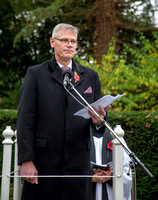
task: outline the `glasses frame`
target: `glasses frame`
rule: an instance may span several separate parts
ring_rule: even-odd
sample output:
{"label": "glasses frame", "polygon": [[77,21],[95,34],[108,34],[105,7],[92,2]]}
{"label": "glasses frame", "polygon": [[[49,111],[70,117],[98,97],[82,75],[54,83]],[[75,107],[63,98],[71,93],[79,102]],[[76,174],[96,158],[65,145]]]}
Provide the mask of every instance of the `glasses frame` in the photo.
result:
{"label": "glasses frame", "polygon": [[77,41],[73,40],[64,39],[54,38],[54,39],[59,41],[64,45],[69,45],[67,44],[72,43],[70,44],[74,46],[77,45]]}

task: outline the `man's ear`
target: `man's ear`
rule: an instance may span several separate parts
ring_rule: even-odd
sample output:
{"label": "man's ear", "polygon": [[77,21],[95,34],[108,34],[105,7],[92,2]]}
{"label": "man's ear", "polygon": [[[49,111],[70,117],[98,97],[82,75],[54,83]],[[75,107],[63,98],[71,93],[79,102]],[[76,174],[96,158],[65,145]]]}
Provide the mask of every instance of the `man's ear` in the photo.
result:
{"label": "man's ear", "polygon": [[51,37],[50,40],[50,44],[51,48],[54,48],[54,38]]}

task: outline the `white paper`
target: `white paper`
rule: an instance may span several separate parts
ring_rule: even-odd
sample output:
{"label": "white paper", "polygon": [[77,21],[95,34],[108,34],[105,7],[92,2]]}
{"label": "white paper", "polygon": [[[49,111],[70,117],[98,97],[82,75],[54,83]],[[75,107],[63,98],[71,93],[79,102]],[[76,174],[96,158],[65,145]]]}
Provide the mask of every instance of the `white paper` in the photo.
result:
{"label": "white paper", "polygon": [[[98,107],[99,105],[103,107],[104,108],[111,104],[115,101],[121,97],[125,95],[125,94],[120,95],[119,93],[117,96],[106,95],[96,101],[91,104],[91,106],[92,106],[96,109],[98,110]],[[75,113],[74,115],[84,117],[82,118],[89,119],[90,117],[88,113],[88,108],[89,110],[88,105],[87,107],[80,110]]]}

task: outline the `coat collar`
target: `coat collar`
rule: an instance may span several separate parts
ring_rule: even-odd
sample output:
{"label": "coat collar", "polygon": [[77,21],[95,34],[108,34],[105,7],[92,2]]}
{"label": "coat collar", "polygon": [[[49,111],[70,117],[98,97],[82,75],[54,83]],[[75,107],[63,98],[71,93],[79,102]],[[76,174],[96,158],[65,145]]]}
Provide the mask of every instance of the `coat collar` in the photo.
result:
{"label": "coat collar", "polygon": [[[50,70],[52,73],[52,78],[59,82],[61,84],[63,84],[62,70],[61,69],[58,65],[56,60],[54,56],[53,57],[50,61]],[[76,73],[80,78],[80,80],[76,82],[74,78],[74,74],[72,80],[73,81],[71,81],[75,88],[76,87],[82,82],[83,82],[83,77],[82,75],[84,72],[83,68],[73,59],[72,60],[72,68],[73,74]]]}

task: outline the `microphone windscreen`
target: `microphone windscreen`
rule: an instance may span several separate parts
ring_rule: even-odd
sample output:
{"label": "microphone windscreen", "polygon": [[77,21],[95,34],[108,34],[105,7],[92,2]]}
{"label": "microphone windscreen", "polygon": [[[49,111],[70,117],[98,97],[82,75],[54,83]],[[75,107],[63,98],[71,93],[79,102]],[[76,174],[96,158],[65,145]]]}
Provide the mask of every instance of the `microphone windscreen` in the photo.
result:
{"label": "microphone windscreen", "polygon": [[63,74],[63,78],[64,78],[66,74],[69,76],[69,80],[70,79],[73,77],[73,73],[71,69],[67,69],[65,70],[64,70],[62,74]]}

